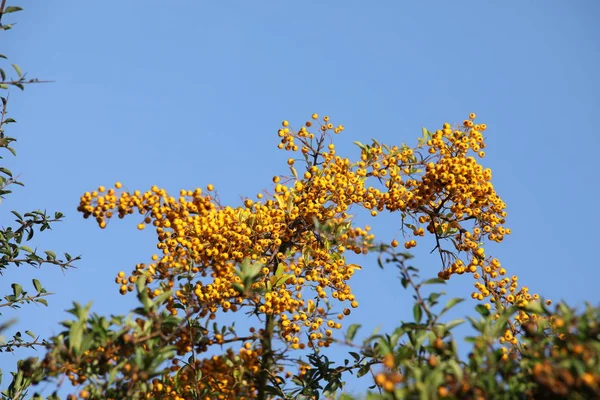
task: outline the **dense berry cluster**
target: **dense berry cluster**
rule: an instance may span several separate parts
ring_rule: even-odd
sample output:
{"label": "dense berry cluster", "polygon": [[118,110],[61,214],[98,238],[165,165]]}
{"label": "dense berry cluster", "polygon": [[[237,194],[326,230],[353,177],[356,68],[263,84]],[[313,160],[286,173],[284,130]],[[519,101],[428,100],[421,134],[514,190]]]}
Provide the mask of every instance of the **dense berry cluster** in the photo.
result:
{"label": "dense berry cluster", "polygon": [[[292,349],[330,345],[334,330],[342,327],[341,320],[359,305],[348,282],[359,266],[348,261],[345,253],[368,253],[374,238],[368,227],[356,227],[349,212],[362,209],[375,216],[384,211],[402,214],[401,232],[407,249],[417,246],[417,239],[427,232],[433,235],[444,268],[438,276],[447,280],[453,275],[472,274],[475,279],[474,299],[491,301],[485,307],[500,310],[513,304],[525,305],[539,296],[529,294],[527,287],[519,288],[517,276],[508,277],[498,260],[486,254],[483,241],[501,242],[511,229],[505,228],[506,206],[494,189],[491,170],[482,166],[477,159],[484,157],[486,124],[476,124],[474,113],[457,128],[447,123],[433,133],[425,130],[417,146],[388,146],[375,141],[368,145],[357,143],[361,150],[359,160],[338,156],[330,137],[345,130],[342,125],[334,126],[328,118],[313,114],[312,119],[295,131],[286,120],[278,131],[279,148],[295,155],[288,160],[291,176],[274,176],[272,193],[259,194],[255,200],[246,198],[239,207],[223,206],[217,201],[213,185],[207,185],[206,189],[182,190],[176,198],[156,186],[145,192],[123,190],[119,181],[111,188],[101,187],[82,196],[78,210],[87,218],[92,216],[103,229],[114,215],[123,218],[130,214],[141,213],[138,229],[151,225],[156,232],[158,254],[153,255],[150,263],[137,265],[130,275],[120,271],[116,278],[122,295],[132,290],[137,279],[144,275],[149,283],[155,282],[149,294],[153,298],[170,290],[166,306],[175,316],[179,309],[191,310],[201,318],[216,319],[216,312],[235,312],[243,308],[252,313],[275,319],[277,336]],[[178,352],[181,356],[192,349],[193,337],[178,339]],[[517,344],[518,327],[512,325],[501,341]],[[332,298],[344,304],[339,312],[333,311]],[[516,319],[522,324],[531,317],[523,311]],[[392,240],[392,248],[400,244]]]}
{"label": "dense berry cluster", "polygon": [[252,350],[249,345],[246,347],[242,347],[237,354],[232,349],[228,349],[224,354],[200,360],[196,360],[191,364],[180,367],[177,362],[170,368],[177,373],[177,380],[172,376],[167,375],[161,379],[153,378],[151,390],[145,393],[141,393],[142,397],[150,399],[181,400],[192,398],[200,398],[208,400],[217,399],[235,399],[244,400],[256,398],[256,388],[252,377],[257,376],[260,366],[260,351]]}

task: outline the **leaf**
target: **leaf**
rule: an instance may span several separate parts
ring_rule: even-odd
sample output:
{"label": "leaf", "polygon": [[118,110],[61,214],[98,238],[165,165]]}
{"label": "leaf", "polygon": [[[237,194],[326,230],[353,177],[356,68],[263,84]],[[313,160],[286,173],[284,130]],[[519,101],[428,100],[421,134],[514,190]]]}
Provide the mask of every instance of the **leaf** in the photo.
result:
{"label": "leaf", "polygon": [[354,141],[353,143],[363,150],[367,149],[366,148],[366,146],[360,142],[358,141]]}
{"label": "leaf", "polygon": [[431,278],[421,283],[421,285],[434,284],[446,284],[446,281],[440,278]]}
{"label": "leaf", "polygon": [[413,306],[413,315],[415,319],[415,321],[418,325],[421,321],[422,317],[422,309],[420,305],[418,303]]}
{"label": "leaf", "polygon": [[56,255],[53,251],[47,250],[44,252],[47,256],[47,259],[50,260],[54,260],[56,259]]}
{"label": "leaf", "polygon": [[233,287],[238,293],[243,294],[245,293],[245,287],[238,283],[233,283]]}
{"label": "leaf", "polygon": [[444,324],[445,329],[448,331],[457,326],[465,322],[465,320],[461,318],[457,319],[455,319],[448,322],[449,323]]}
{"label": "leaf", "polygon": [[444,294],[446,293],[442,292],[440,293],[434,292],[428,296],[428,300],[432,305],[437,304],[437,299],[443,295]]}
{"label": "leaf", "polygon": [[465,300],[462,298],[452,298],[447,302],[445,306],[442,310],[439,315],[441,316],[442,315],[453,307],[457,304]]}
{"label": "leaf", "polygon": [[346,334],[346,341],[348,342],[352,342],[356,334],[358,329],[363,325],[360,324],[354,324],[350,325]]}
{"label": "leaf", "polygon": [[36,335],[32,332],[28,330],[26,330],[25,333],[34,339],[36,339]]}
{"label": "leaf", "polygon": [[[18,6],[10,6],[6,7],[2,14],[6,14],[21,11],[22,9],[22,8]],[[3,58],[5,58],[4,56]]]}
{"label": "leaf", "polygon": [[6,79],[6,75],[4,70],[0,68],[0,77],[2,81],[5,81]]}
{"label": "leaf", "polygon": [[275,277],[279,279],[283,274],[285,267],[283,263],[279,263],[276,270],[275,275]]}
{"label": "leaf", "polygon": [[357,377],[359,377],[359,378],[367,374],[370,370],[369,366],[368,365],[364,365],[360,367],[357,373]]}
{"label": "leaf", "polygon": [[39,280],[35,279],[33,279],[32,282],[35,289],[39,294],[43,289],[43,288]]}
{"label": "leaf", "polygon": [[76,354],[81,347],[81,342],[83,334],[83,321],[77,321],[70,327],[69,338],[69,350],[74,350]]}
{"label": "leaf", "polygon": [[480,304],[475,307],[475,308],[478,313],[485,317],[489,316],[490,315],[490,311],[482,304]]}
{"label": "leaf", "polygon": [[46,306],[48,306],[48,302],[45,299],[41,298],[36,300],[34,300],[38,303],[40,303]]}
{"label": "leaf", "polygon": [[172,295],[172,291],[170,290],[162,293],[156,297],[155,297],[153,302],[156,307],[157,305],[157,307],[161,305]]}
{"label": "leaf", "polygon": [[19,78],[21,78],[23,76],[21,68],[16,64],[12,64],[12,65],[16,72]]}
{"label": "leaf", "polygon": [[10,285],[12,286],[13,291],[13,295],[16,299],[17,298],[21,295],[22,291],[22,287],[20,284],[14,283]]}

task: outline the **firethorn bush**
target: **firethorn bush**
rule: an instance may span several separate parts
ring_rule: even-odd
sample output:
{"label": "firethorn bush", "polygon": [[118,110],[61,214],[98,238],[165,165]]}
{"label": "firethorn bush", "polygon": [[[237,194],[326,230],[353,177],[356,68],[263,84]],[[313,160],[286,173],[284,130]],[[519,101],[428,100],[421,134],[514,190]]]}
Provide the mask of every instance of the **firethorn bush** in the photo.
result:
{"label": "firethorn bush", "polygon": [[[532,293],[483,246],[490,242],[500,243],[512,232],[506,225],[506,205],[492,185],[492,171],[484,166],[487,128],[472,112],[459,124],[444,123],[432,131],[424,128],[415,145],[356,142],[357,156],[338,155],[333,139],[345,129],[327,116],[313,114],[301,125],[285,120],[274,133],[279,149],[290,154],[287,163],[262,192],[235,205],[221,204],[214,184],[186,189],[174,194],[156,186],[140,192],[120,182],[95,188],[81,195],[77,211],[103,229],[110,229],[111,219],[128,219],[138,230],[151,229],[156,235],[156,251],[115,276],[116,292],[136,295],[140,305],[128,315],[104,317],[91,312],[91,305],[76,304],[68,311],[75,318],[62,323],[64,330],[44,343],[47,350],[43,359],[25,359],[17,370],[32,383],[69,381],[70,399],[281,399],[354,398],[343,389],[351,375],[370,382],[368,399],[424,398],[592,398],[600,396],[599,309],[590,305],[581,313],[561,304],[550,310],[551,301]],[[389,333],[374,333],[357,342],[358,325],[344,326],[344,319],[361,305],[350,283],[363,270],[357,255],[377,253],[380,268],[397,268],[401,286],[414,294],[413,317]],[[472,345],[466,360],[461,359],[452,330],[465,319],[445,320],[444,315],[463,299],[453,298],[441,303],[444,293],[431,290],[464,273],[473,276],[474,316],[467,317],[475,334],[464,340]],[[442,270],[422,280],[419,271],[408,263],[410,250],[431,235]],[[358,226],[356,216],[365,213],[377,218],[400,215],[397,238],[377,239],[369,226]],[[332,361],[330,349],[334,345],[348,349],[348,359]],[[241,333],[229,320],[243,318],[251,327]]]}
{"label": "firethorn bush", "polygon": [[[21,267],[27,265],[38,269],[52,265],[64,270],[70,268],[79,258],[65,253],[63,259],[50,249],[39,253],[32,242],[36,233],[50,230],[52,225],[63,218],[61,211],[49,215],[46,211],[36,210],[26,212],[11,210],[9,215],[3,214],[3,223],[0,229],[0,275],[4,275],[7,270]],[[34,333],[29,329],[14,331],[13,326],[18,319],[17,310],[26,305],[35,304],[48,306],[47,297],[52,294],[47,291],[39,280],[34,278],[24,287],[22,283],[15,282],[10,284],[11,291],[3,296],[0,302],[0,335],[9,330],[13,331],[8,338],[0,337],[0,353],[5,353],[4,357],[13,356],[20,357],[22,349],[42,349],[48,344],[47,340]],[[40,82],[36,79],[28,79],[17,64],[6,66],[2,64],[0,68],[0,142],[1,160],[7,153],[15,157],[17,153],[14,147],[15,138],[7,135],[5,131],[8,126],[17,122],[8,115],[9,94],[12,87],[22,90],[29,84]],[[15,371],[11,373],[11,379],[7,388],[0,393],[3,399],[19,399],[24,398],[32,382],[43,378],[43,370],[29,368],[38,360],[34,358],[17,359]],[[13,186],[24,186],[11,171],[3,165],[0,169],[0,204],[12,194]],[[3,0],[0,6],[0,33],[10,29],[12,25],[5,22],[5,17],[22,9],[18,6],[6,6]],[[6,62],[8,57],[0,52],[0,61]],[[14,218],[14,224],[5,224],[8,218]],[[0,383],[2,380],[2,370],[0,370]]]}

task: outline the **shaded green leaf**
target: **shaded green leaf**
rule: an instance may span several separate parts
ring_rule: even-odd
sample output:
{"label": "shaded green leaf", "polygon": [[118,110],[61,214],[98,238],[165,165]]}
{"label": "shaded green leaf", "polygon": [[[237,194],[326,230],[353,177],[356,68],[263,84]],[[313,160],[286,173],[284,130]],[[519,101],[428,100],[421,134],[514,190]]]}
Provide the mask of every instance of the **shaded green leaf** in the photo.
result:
{"label": "shaded green leaf", "polygon": [[22,291],[22,287],[20,284],[14,283],[10,285],[12,286],[13,291],[13,295],[16,299],[17,298],[21,295]]}
{"label": "shaded green leaf", "polygon": [[356,334],[358,329],[363,325],[360,324],[354,324],[350,325],[346,334],[346,341],[348,342],[352,342]]}
{"label": "shaded green leaf", "polygon": [[416,323],[418,324],[421,322],[422,316],[422,309],[420,305],[418,303],[413,306],[413,315]]}

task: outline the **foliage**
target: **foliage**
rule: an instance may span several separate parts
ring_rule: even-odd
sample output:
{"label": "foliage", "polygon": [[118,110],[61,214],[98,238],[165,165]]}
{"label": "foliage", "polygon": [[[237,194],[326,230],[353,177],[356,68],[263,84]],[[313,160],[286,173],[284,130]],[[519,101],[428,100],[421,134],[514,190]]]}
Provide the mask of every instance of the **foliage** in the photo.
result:
{"label": "foliage", "polygon": [[[135,292],[140,305],[130,315],[105,317],[92,313],[90,305],[74,304],[63,332],[42,343],[48,347],[44,360],[31,358],[21,361],[15,378],[20,384],[69,381],[76,391],[69,399],[264,399],[353,398],[343,390],[350,374],[372,381],[370,399],[414,398],[599,398],[599,309],[589,306],[579,314],[561,303],[552,312],[537,294],[531,294],[484,247],[486,242],[500,243],[511,231],[505,227],[506,206],[492,185],[492,170],[483,166],[486,126],[472,114],[459,125],[444,124],[433,132],[424,128],[416,146],[355,142],[361,152],[356,160],[338,155],[332,138],[345,128],[315,114],[296,130],[285,120],[278,132],[278,148],[290,152],[288,176],[273,176],[273,187],[237,206],[222,204],[213,185],[179,192],[177,197],[155,186],[145,192],[129,190],[119,181],[111,187],[100,186],[81,195],[78,211],[105,230],[112,219],[138,215],[137,229],[154,228],[158,253],[115,278],[120,294]],[[379,266],[397,266],[402,287],[413,292],[413,317],[388,334],[376,332],[357,343],[358,324],[344,328],[343,321],[360,304],[349,283],[362,268],[354,259],[370,252],[379,254]],[[354,215],[363,212],[382,219],[395,212],[399,217],[398,235],[408,251],[428,232],[435,241],[434,251],[439,255],[442,271],[421,281],[417,269],[406,264],[411,255],[397,251],[399,239],[377,244],[369,226],[358,226]],[[461,359],[452,330],[467,320],[445,320],[446,313],[464,299],[454,298],[442,303],[444,293],[426,290],[446,283],[453,275],[472,274],[476,290],[469,296],[479,302],[475,308],[477,317],[467,317],[475,333],[465,341],[472,344],[467,360]],[[6,265],[53,263],[62,267],[70,266],[71,256],[60,262],[51,251],[43,258],[20,242],[32,238],[34,226],[44,230],[57,219],[36,212],[17,216],[18,229],[4,231]],[[37,294],[30,296],[16,283],[7,301],[12,307],[30,301],[41,301],[48,294],[37,280],[32,282]],[[242,314],[253,326],[244,334],[221,317]],[[330,358],[329,348],[334,345],[347,347],[349,357],[341,363]],[[26,82],[17,66],[18,79],[3,84],[21,87]],[[8,389],[6,398],[23,398],[23,389]],[[5,186],[14,183],[11,172],[3,169]]]}
{"label": "foliage", "polygon": [[[55,252],[48,250],[40,252],[25,243],[31,243],[36,233],[51,229],[51,225],[63,219],[63,214],[59,212],[49,214],[45,211],[37,210],[26,212],[12,210],[11,214],[15,219],[15,224],[0,227],[0,274],[4,274],[7,269],[28,265],[38,268],[45,264],[55,265],[63,269],[71,267],[78,258],[65,253],[64,260],[58,257]],[[0,89],[4,92],[0,97],[1,104],[0,115],[0,148],[16,156],[16,151],[13,146],[16,139],[7,135],[4,130],[16,120],[8,116],[9,88],[14,87],[23,90],[26,84],[40,82],[35,79],[28,79],[17,64],[12,64],[10,68],[16,76],[10,77],[5,67],[0,65]],[[4,296],[0,305],[0,309],[7,308],[18,310],[24,305],[34,303],[48,305],[46,298],[50,294],[38,279],[34,279],[27,285],[15,282],[11,284],[12,291]],[[2,398],[18,399],[25,398],[27,391],[33,380],[39,380],[42,376],[42,369],[26,372],[32,360],[17,360],[17,371],[12,374],[12,379],[7,389],[1,393]],[[12,353],[21,348],[42,348],[48,342],[30,330],[14,332],[9,339],[3,338],[0,342],[0,352]],[[0,202],[12,193],[13,186],[24,186],[7,167],[1,166],[0,171]],[[2,24],[4,16],[22,10],[18,6],[5,6],[4,0],[0,7],[0,31],[9,30],[12,25]],[[7,331],[16,320],[12,319],[0,322],[0,332]],[[0,53],[0,58],[3,62],[7,57]],[[0,370],[0,380],[2,375]]]}

